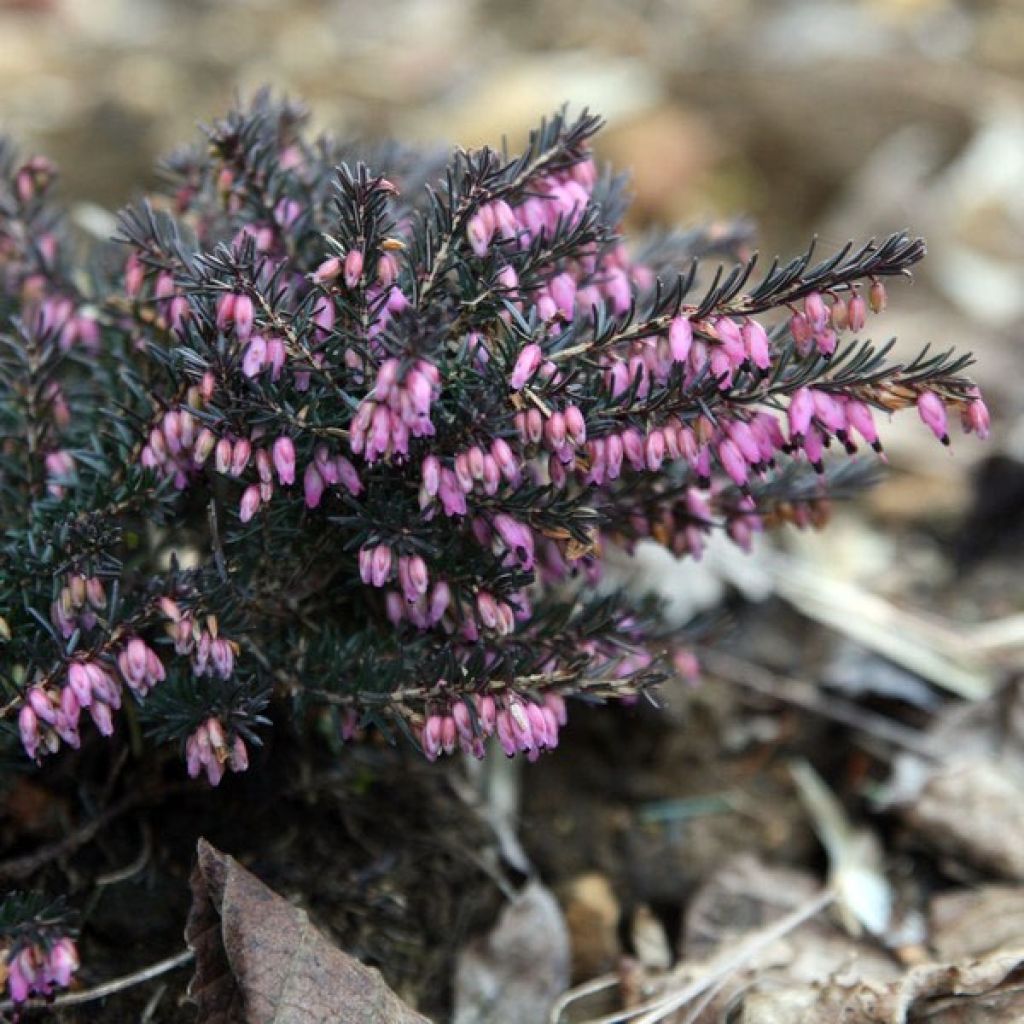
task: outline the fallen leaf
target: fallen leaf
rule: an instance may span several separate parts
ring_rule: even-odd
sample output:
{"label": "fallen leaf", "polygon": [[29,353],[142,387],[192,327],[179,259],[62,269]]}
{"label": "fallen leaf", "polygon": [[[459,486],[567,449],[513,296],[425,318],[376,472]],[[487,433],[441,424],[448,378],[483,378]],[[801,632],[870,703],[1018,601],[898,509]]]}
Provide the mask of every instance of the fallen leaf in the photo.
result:
{"label": "fallen leaf", "polygon": [[926,783],[917,799],[904,810],[906,823],[941,851],[1005,878],[1024,880],[1024,799],[1018,779],[1012,776],[995,760],[987,759],[954,763],[936,772]]}
{"label": "fallen leaf", "polygon": [[454,1024],[515,1024],[547,1020],[551,1006],[568,985],[570,960],[568,931],[555,896],[537,880],[531,880],[503,910],[495,927],[490,933],[467,946],[460,956],[456,971]]}
{"label": "fallen leaf", "polygon": [[930,934],[929,943],[939,957],[945,960],[959,959],[986,954],[1002,947],[1011,947],[1019,943],[1024,935],[1024,886],[989,884],[976,889],[957,890],[939,893],[931,901],[929,911]]}
{"label": "fallen leaf", "polygon": [[336,1024],[347,1020],[361,1024],[429,1024],[428,1020],[408,1007],[387,987],[377,970],[368,968],[335,947],[311,925],[306,913],[277,895],[232,858],[199,839],[198,860],[191,879],[193,901],[185,931],[186,942],[196,955],[195,973],[189,987],[189,996],[199,1009],[198,1024]]}

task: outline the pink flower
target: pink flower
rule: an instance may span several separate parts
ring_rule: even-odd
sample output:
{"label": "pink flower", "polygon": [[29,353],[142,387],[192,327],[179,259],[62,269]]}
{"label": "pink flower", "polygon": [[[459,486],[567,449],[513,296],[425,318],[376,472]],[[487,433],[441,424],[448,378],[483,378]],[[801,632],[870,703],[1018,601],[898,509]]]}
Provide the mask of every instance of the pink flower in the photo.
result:
{"label": "pink flower", "polygon": [[363,254],[360,249],[351,249],[346,255],[344,261],[344,280],[347,288],[351,290],[355,288],[359,282],[362,276],[364,260]]}
{"label": "pink flower", "polygon": [[509,383],[512,390],[521,390],[537,371],[543,358],[542,350],[538,344],[530,343],[523,348],[516,361]]}
{"label": "pink flower", "polygon": [[252,520],[259,508],[261,503],[260,490],[257,485],[251,485],[244,490],[240,503],[239,510],[239,517],[242,523],[247,523]]}
{"label": "pink flower", "polygon": [[272,449],[272,455],[274,466],[281,484],[290,486],[295,480],[295,466],[296,456],[294,444],[289,437],[283,436],[276,439]]}
{"label": "pink flower", "polygon": [[946,409],[943,401],[937,394],[931,391],[921,391],[917,401],[917,408],[921,419],[944,445],[949,445],[949,440]]}

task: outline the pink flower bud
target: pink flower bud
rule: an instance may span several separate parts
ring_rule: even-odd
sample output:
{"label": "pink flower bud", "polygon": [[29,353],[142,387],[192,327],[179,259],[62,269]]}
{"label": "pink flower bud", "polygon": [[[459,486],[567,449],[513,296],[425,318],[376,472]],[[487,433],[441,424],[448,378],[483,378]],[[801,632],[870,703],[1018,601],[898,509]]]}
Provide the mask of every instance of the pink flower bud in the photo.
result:
{"label": "pink flower bud", "polygon": [[295,465],[296,455],[294,445],[291,439],[285,435],[275,440],[272,450],[273,463],[280,481],[282,485],[290,485],[294,483],[295,477]]}
{"label": "pink flower bud", "polygon": [[434,623],[441,621],[450,604],[451,596],[449,585],[445,581],[440,581],[434,585],[431,593],[429,607],[429,618]]}
{"label": "pink flower bud", "polygon": [[472,718],[469,709],[465,703],[460,700],[453,705],[451,715],[460,738],[467,740],[474,738],[474,732]]}
{"label": "pink flower bud", "polygon": [[38,748],[40,738],[39,729],[39,720],[32,707],[26,703],[20,709],[18,719],[19,734],[23,747],[30,758],[35,758]]}
{"label": "pink flower bud", "polygon": [[544,698],[545,706],[552,711],[559,726],[565,726],[567,719],[567,712],[564,698],[559,694],[552,692],[548,692]]}
{"label": "pink flower bud", "polygon": [[564,414],[556,410],[547,420],[544,428],[545,438],[549,448],[556,451],[562,447],[565,442],[566,436],[566,426]]}
{"label": "pink flower bud", "polygon": [[549,283],[549,290],[559,312],[567,319],[571,319],[575,308],[576,290],[576,283],[570,274],[564,272],[553,277]]}
{"label": "pink flower bud", "polygon": [[636,428],[631,427],[624,430],[620,436],[624,455],[634,469],[639,470],[645,467],[644,438]]}
{"label": "pink flower bud", "polygon": [[870,286],[868,300],[872,312],[879,314],[885,310],[887,303],[887,297],[885,285],[879,280],[874,280]]}
{"label": "pink flower bud", "polygon": [[426,564],[421,556],[415,555],[408,559],[408,580],[411,588],[417,596],[426,594],[429,584],[429,576]]}
{"label": "pink flower bud", "polygon": [[390,358],[383,361],[378,369],[373,397],[380,402],[387,401],[397,381],[399,360]]}
{"label": "pink flower bud", "polygon": [[748,320],[744,325],[742,331],[744,347],[750,362],[761,371],[769,368],[771,364],[770,345],[767,333],[762,325],[754,320]]}
{"label": "pink flower bud", "polygon": [[440,480],[441,467],[440,462],[437,456],[431,454],[424,458],[421,469],[424,489],[430,497],[435,497],[438,492]]}
{"label": "pink flower bud", "polygon": [[217,472],[227,474],[231,468],[233,449],[231,442],[224,437],[217,442],[215,449],[215,460],[214,464]]}
{"label": "pink flower bud", "polygon": [[565,411],[565,425],[567,434],[572,443],[578,447],[584,445],[587,439],[586,423],[582,412],[576,405],[569,405]]}
{"label": "pink flower bud", "polygon": [[665,451],[665,438],[663,432],[656,428],[649,433],[644,446],[644,458],[647,469],[654,473],[660,470],[664,459]]}
{"label": "pink flower bud", "polygon": [[497,710],[496,703],[494,697],[490,695],[484,695],[477,698],[477,709],[480,725],[485,735],[489,735],[493,733],[496,724]]}
{"label": "pink flower bud", "polygon": [[532,408],[527,411],[525,418],[527,440],[532,443],[539,443],[543,437],[544,421],[539,409]]}
{"label": "pink flower bud", "polygon": [[479,446],[474,445],[466,452],[466,464],[470,477],[475,481],[482,480],[484,473],[484,455]]}
{"label": "pink flower bud", "polygon": [[239,510],[239,516],[242,523],[247,523],[252,520],[259,508],[261,503],[260,488],[256,485],[251,485],[244,490],[240,503]]}
{"label": "pink flower bud", "polygon": [[477,612],[480,622],[485,628],[493,630],[498,625],[499,617],[497,603],[492,595],[484,591],[478,593],[476,601]]}
{"label": "pink flower bud", "polygon": [[724,470],[737,485],[742,486],[746,484],[749,473],[749,466],[735,442],[728,438],[719,443],[717,450],[719,460]]}
{"label": "pink flower bud", "polygon": [[837,297],[832,304],[831,317],[831,322],[834,329],[840,332],[845,330],[849,325],[849,310],[847,301],[841,297]]}
{"label": "pink flower bud", "polygon": [[265,364],[267,355],[267,342],[261,335],[253,335],[250,339],[244,354],[242,365],[243,374],[250,379],[257,376]]}
{"label": "pink flower bud", "polygon": [[673,318],[669,325],[668,338],[672,358],[677,362],[684,363],[689,355],[693,339],[693,331],[691,322],[686,316],[680,315]]}
{"label": "pink flower bud", "polygon": [[306,467],[303,478],[304,499],[307,507],[312,509],[318,507],[322,498],[324,487],[324,481],[315,464],[311,462]]}
{"label": "pink flower bud", "polygon": [[92,700],[92,684],[86,666],[80,662],[72,662],[68,669],[68,684],[75,695],[81,707],[88,707]]}
{"label": "pink flower bud", "polygon": [[485,257],[488,250],[493,232],[493,225],[489,225],[485,216],[479,213],[471,217],[467,225],[467,237],[474,253],[481,258]]}
{"label": "pink flower bud", "polygon": [[809,388],[803,387],[793,393],[788,410],[788,418],[790,434],[794,438],[799,438],[806,434],[811,422],[814,412],[814,400]]}
{"label": "pink flower bud", "polygon": [[217,438],[209,428],[204,427],[200,431],[195,441],[193,448],[192,455],[193,463],[198,466],[202,465],[213,451],[217,443]]}
{"label": "pink flower bud", "polygon": [[210,658],[218,675],[225,679],[231,676],[234,665],[234,651],[229,641],[221,635],[212,641],[210,647]]}
{"label": "pink flower bud", "polygon": [[90,714],[97,728],[101,735],[108,736],[112,735],[114,730],[111,708],[108,704],[99,700],[92,702],[89,708]]}
{"label": "pink flower bud", "polygon": [[383,253],[378,261],[377,268],[377,277],[380,284],[385,288],[389,288],[397,282],[398,274],[398,264],[394,256],[390,253]]}
{"label": "pink flower bud", "polygon": [[241,736],[236,736],[232,745],[228,763],[231,770],[236,773],[246,771],[249,766],[249,760],[247,748]]}
{"label": "pink flower bud", "polygon": [[853,429],[869,444],[877,450],[881,448],[876,427],[870,407],[864,403],[856,400],[850,400],[845,405],[845,413],[848,424]]}
{"label": "pink flower bud", "polygon": [[938,395],[930,391],[924,391],[918,396],[917,404],[918,411],[921,419],[942,443],[948,445],[949,441],[947,422],[947,415],[944,403]]}
{"label": "pink flower bud", "polygon": [[465,494],[454,472],[446,467],[441,470],[438,496],[440,497],[445,514],[449,516],[457,516],[466,515],[467,509]]}
{"label": "pink flower bud", "polygon": [[243,473],[249,462],[252,450],[252,446],[250,442],[244,438],[235,442],[232,451],[231,463],[229,469],[231,475],[237,477]]}
{"label": "pink flower bud", "polygon": [[314,273],[313,278],[314,283],[321,285],[334,281],[340,274],[342,270],[342,260],[338,257],[334,256],[327,259],[322,262]]}
{"label": "pink flower bud", "polygon": [[796,312],[791,318],[789,324],[791,333],[796,344],[797,350],[802,354],[806,352],[807,347],[811,342],[813,335],[813,329],[807,317],[802,313]]}
{"label": "pink flower bud", "polygon": [[977,388],[973,388],[965,405],[962,412],[962,421],[965,431],[975,433],[982,439],[988,438],[990,431],[990,416],[989,411]]}
{"label": "pink flower bud", "polygon": [[124,276],[124,285],[125,291],[129,298],[134,299],[139,295],[144,281],[145,269],[134,253],[126,260]]}
{"label": "pink flower bud", "polygon": [[239,294],[235,298],[233,313],[235,331],[238,338],[244,342],[248,340],[252,332],[254,313],[252,300],[247,294]]}
{"label": "pink flower bud", "polygon": [[530,343],[523,348],[516,361],[509,383],[512,390],[521,390],[534,375],[539,367],[543,357],[542,351],[539,345],[535,343]]}
{"label": "pink flower bud", "polygon": [[145,644],[139,637],[134,637],[128,643],[124,651],[126,672],[125,671],[126,680],[137,686],[143,681],[146,675],[147,661],[146,655],[147,649]]}
{"label": "pink flower bud", "polygon": [[52,725],[56,717],[56,710],[45,690],[39,686],[33,686],[28,690],[26,697],[29,705],[40,720]]}
{"label": "pink flower bud", "polygon": [[350,461],[338,455],[332,461],[334,472],[340,484],[353,496],[358,496],[364,488],[357,471]]}
{"label": "pink flower bud", "polygon": [[442,751],[443,733],[443,721],[441,716],[435,714],[428,716],[423,728],[421,741],[424,754],[430,762],[436,759]]}
{"label": "pink flower bud", "polygon": [[58,986],[65,987],[69,986],[72,974],[79,968],[79,959],[76,946],[72,939],[66,936],[59,939],[51,949],[48,961],[49,972]]}
{"label": "pink flower bud", "polygon": [[848,305],[847,316],[849,329],[855,332],[859,332],[864,328],[866,321],[866,304],[864,298],[858,293],[850,298]]}
{"label": "pink flower bud", "polygon": [[359,249],[354,248],[347,253],[344,262],[344,280],[347,288],[351,290],[357,286],[362,276],[364,261],[363,252]]}
{"label": "pink flower bud", "polygon": [[821,294],[817,292],[810,292],[804,300],[804,312],[813,332],[820,332],[827,326],[829,318],[829,310]]}
{"label": "pink flower bud", "polygon": [[511,717],[507,709],[502,709],[496,713],[496,730],[500,745],[507,757],[513,757],[519,748]]}
{"label": "pink flower bud", "polygon": [[381,544],[373,549],[370,567],[370,581],[374,587],[384,587],[390,578],[392,566],[392,551],[386,544]]}
{"label": "pink flower bud", "polygon": [[830,327],[815,333],[813,340],[819,352],[826,357],[833,355],[837,347],[837,335]]}
{"label": "pink flower bud", "polygon": [[276,382],[279,378],[286,359],[286,353],[283,341],[279,338],[274,337],[266,340],[266,361],[271,368],[271,379]]}
{"label": "pink flower bud", "polygon": [[453,717],[449,716],[443,716],[441,730],[441,743],[443,751],[450,756],[455,751],[457,744],[457,728]]}

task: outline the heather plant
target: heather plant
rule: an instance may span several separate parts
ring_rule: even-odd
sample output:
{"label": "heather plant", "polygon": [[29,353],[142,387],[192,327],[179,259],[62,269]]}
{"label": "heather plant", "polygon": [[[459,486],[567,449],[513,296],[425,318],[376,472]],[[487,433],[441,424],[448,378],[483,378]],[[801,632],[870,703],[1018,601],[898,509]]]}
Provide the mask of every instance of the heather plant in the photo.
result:
{"label": "heather plant", "polygon": [[[540,125],[521,154],[457,150],[449,159],[392,146],[364,151],[306,135],[303,110],[263,95],[208,129],[202,146],[176,153],[163,165],[164,190],[122,214],[115,243],[90,247],[74,237],[52,202],[55,168],[0,151],[0,683],[6,732],[35,763],[103,735],[120,744],[123,718],[155,744],[176,746],[186,772],[217,786],[226,772],[246,771],[274,701],[316,743],[325,725],[346,742],[371,733],[417,746],[429,760],[461,750],[481,758],[491,745],[533,759],[557,745],[568,699],[634,699],[691,656],[652,616],[599,589],[603,552],[648,538],[695,559],[714,530],[745,546],[766,527],[822,525],[830,496],[851,486],[883,451],[876,422],[912,407],[945,445],[950,415],[984,437],[989,417],[961,354],[925,352],[906,363],[866,338],[869,318],[885,309],[887,279],[904,277],[925,253],[922,241],[900,233],[816,260],[812,251],[761,272],[755,257],[707,272],[716,240],[697,231],[629,246],[621,233],[628,183],[597,168],[589,148],[600,119],[558,115]],[[28,898],[9,897],[0,926],[9,990],[15,1001],[66,983],[77,961],[70,936]]]}

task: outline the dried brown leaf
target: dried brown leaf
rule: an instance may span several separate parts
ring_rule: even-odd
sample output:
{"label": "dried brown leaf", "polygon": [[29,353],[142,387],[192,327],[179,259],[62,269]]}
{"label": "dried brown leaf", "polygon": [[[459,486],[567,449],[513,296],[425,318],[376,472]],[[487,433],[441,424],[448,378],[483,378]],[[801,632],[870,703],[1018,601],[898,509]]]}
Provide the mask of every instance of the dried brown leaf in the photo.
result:
{"label": "dried brown leaf", "polygon": [[312,926],[305,912],[282,899],[229,856],[200,839],[198,846],[198,861],[191,879],[193,902],[185,932],[186,941],[196,956],[196,968],[188,993],[199,1009],[198,1024],[335,1024],[347,1021],[363,1024],[428,1024],[427,1019],[404,1004],[385,984],[379,974],[336,948]]}
{"label": "dried brown leaf", "polygon": [[951,961],[982,955],[1004,947],[1011,948],[1019,944],[1024,936],[1024,887],[992,884],[975,889],[956,890],[939,893],[932,899],[929,910],[930,926],[930,944],[940,959]]}
{"label": "dried brown leaf", "polygon": [[916,800],[905,809],[905,819],[912,828],[944,852],[1005,878],[1024,881],[1024,799],[1018,779],[1008,773],[1005,766],[994,760],[974,760],[954,763],[932,775]]}
{"label": "dried brown leaf", "polygon": [[546,1020],[551,1006],[568,985],[570,960],[568,931],[556,898],[542,885],[534,879],[503,910],[493,930],[466,948],[460,956],[456,971],[455,1024],[513,1024]]}

